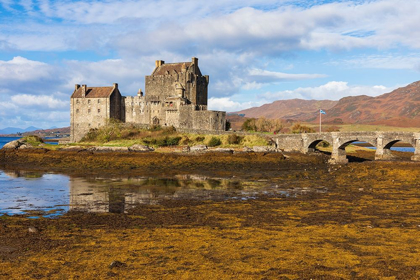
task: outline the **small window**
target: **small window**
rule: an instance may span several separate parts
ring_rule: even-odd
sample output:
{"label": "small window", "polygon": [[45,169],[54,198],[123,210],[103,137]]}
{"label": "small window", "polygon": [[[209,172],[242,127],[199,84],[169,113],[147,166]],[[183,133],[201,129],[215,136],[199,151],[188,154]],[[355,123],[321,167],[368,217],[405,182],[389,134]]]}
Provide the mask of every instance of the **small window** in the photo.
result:
{"label": "small window", "polygon": [[98,113],[100,113],[100,109],[98,109]]}
{"label": "small window", "polygon": [[88,113],[91,113],[91,109],[88,109]]}
{"label": "small window", "polygon": [[100,103],[100,99],[98,99],[98,103]]}
{"label": "small window", "polygon": [[88,103],[89,104],[91,104],[91,100],[89,98]]}
{"label": "small window", "polygon": [[76,109],[76,113],[79,113],[79,109]]}

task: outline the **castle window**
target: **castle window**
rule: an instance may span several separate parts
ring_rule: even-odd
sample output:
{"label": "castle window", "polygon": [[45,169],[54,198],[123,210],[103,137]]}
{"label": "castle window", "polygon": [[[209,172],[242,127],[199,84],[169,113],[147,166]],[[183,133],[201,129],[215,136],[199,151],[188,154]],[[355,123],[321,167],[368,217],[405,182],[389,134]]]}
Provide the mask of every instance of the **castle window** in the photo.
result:
{"label": "castle window", "polygon": [[98,103],[100,103],[100,99],[98,99]]}
{"label": "castle window", "polygon": [[79,109],[76,109],[76,113],[79,113]]}
{"label": "castle window", "polygon": [[100,113],[100,109],[98,109],[98,113]]}
{"label": "castle window", "polygon": [[90,98],[88,101],[88,104],[92,103],[91,102]]}
{"label": "castle window", "polygon": [[91,113],[91,109],[88,109],[88,113]]}

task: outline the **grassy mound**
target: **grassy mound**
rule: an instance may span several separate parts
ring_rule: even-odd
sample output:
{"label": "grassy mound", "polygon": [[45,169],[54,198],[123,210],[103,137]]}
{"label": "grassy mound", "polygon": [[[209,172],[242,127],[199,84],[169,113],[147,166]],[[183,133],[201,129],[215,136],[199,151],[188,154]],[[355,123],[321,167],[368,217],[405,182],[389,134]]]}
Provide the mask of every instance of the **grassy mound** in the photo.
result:
{"label": "grassy mound", "polygon": [[184,145],[192,146],[196,145],[203,144],[213,147],[217,146],[230,147],[256,146],[259,145],[268,145],[268,140],[258,135],[249,135],[239,136],[235,134],[216,135],[185,133],[177,132],[174,127],[165,127],[155,126],[149,129],[141,129],[133,125],[123,123],[116,121],[110,121],[108,125],[95,129],[91,129],[80,142],[87,144],[97,145],[98,144],[110,146],[130,146],[134,144],[139,144],[157,147],[162,147]]}

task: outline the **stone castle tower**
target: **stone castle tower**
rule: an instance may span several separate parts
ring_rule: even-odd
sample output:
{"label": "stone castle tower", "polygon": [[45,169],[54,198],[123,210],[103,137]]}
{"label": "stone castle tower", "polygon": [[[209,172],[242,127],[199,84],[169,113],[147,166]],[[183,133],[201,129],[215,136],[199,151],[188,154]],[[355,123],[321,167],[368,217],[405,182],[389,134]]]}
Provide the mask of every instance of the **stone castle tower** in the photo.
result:
{"label": "stone castle tower", "polygon": [[171,63],[166,64],[160,60],[156,61],[155,69],[150,76],[146,76],[145,95],[140,88],[136,96],[121,96],[116,83],[113,87],[91,87],[76,85],[71,98],[71,133],[70,142],[79,142],[89,130],[106,124],[109,119],[113,118],[128,123],[147,125],[171,126],[184,129],[218,131],[225,130],[226,124],[226,113],[219,111],[208,111],[207,108],[209,76],[201,74],[198,64],[198,59],[193,57],[191,62]]}

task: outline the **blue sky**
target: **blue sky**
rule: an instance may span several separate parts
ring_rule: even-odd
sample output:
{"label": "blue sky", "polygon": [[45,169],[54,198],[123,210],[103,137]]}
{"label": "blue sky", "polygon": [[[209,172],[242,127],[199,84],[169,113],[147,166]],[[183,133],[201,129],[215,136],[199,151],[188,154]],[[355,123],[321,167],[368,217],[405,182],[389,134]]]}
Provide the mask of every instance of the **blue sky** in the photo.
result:
{"label": "blue sky", "polygon": [[155,59],[170,62],[190,61],[193,56],[198,57],[202,73],[210,75],[209,96],[209,109],[232,111],[290,98],[337,100],[347,95],[364,95],[377,96],[420,79],[420,0],[320,1],[284,0],[242,0],[184,1],[168,0],[151,1],[121,0],[117,1],[23,0],[18,1],[0,0],[0,129],[11,126],[24,128],[32,125],[43,128],[69,126],[69,99],[76,83],[91,86],[109,86],[117,82],[123,95],[135,95],[139,88],[144,89],[144,77],[153,71]]}

